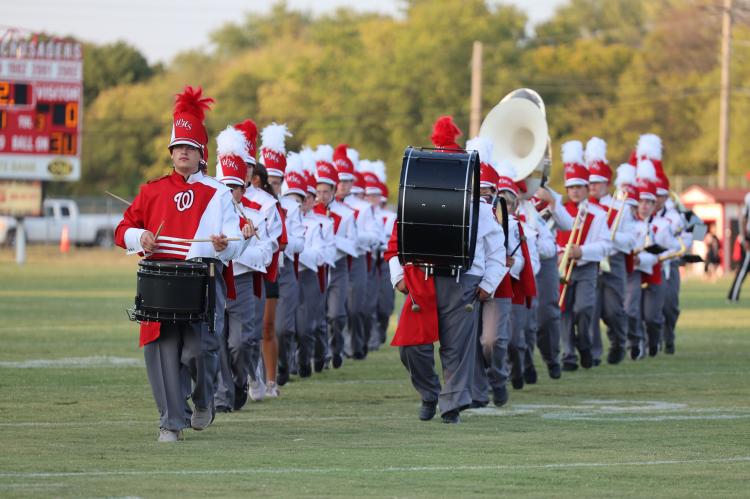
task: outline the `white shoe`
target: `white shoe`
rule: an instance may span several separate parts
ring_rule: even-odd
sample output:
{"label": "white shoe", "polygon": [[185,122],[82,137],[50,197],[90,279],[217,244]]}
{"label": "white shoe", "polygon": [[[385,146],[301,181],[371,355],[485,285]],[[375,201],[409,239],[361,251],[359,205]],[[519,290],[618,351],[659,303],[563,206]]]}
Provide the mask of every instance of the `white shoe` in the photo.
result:
{"label": "white shoe", "polygon": [[251,400],[258,402],[263,400],[266,394],[266,386],[262,379],[258,378],[252,382],[251,380],[249,392]]}
{"label": "white shoe", "polygon": [[195,406],[191,419],[191,426],[194,430],[199,431],[206,429],[211,423],[213,419],[213,413],[211,408],[201,409]]}
{"label": "white shoe", "polygon": [[278,398],[280,394],[277,383],[275,382],[270,381],[266,387],[265,394],[266,397],[271,398]]}
{"label": "white shoe", "polygon": [[159,433],[158,442],[176,442],[183,439],[182,430],[175,431],[164,428],[160,428]]}

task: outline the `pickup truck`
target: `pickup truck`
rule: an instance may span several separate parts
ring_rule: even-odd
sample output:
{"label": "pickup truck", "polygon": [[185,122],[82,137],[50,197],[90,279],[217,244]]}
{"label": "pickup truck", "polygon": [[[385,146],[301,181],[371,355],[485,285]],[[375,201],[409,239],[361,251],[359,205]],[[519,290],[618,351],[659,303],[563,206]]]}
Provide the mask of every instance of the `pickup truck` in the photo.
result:
{"label": "pickup truck", "polygon": [[[121,215],[91,214],[81,214],[77,204],[74,200],[66,199],[54,199],[50,198],[43,201],[43,215],[38,217],[25,217],[23,221],[27,243],[59,243],[64,225],[68,227],[70,242],[77,245],[93,245],[105,247],[112,247],[114,243],[114,230],[121,219]],[[0,217],[0,244],[14,245],[17,221],[11,217]]]}

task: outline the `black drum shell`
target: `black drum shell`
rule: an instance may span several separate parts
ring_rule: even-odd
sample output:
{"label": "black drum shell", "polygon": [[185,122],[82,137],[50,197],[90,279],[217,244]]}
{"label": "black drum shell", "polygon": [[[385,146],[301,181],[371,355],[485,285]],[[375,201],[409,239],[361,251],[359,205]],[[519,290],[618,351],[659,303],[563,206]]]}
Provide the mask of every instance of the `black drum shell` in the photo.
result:
{"label": "black drum shell", "polygon": [[195,322],[203,320],[206,316],[208,295],[208,265],[202,262],[192,261],[150,260],[142,260],[139,264],[139,269],[137,273],[137,291],[134,314],[138,320],[165,322]]}
{"label": "black drum shell", "polygon": [[472,264],[476,242],[479,208],[479,158],[477,152],[451,151],[409,147],[405,150],[402,166],[399,194],[398,221],[398,254],[400,263],[425,264],[431,266],[469,269]]}

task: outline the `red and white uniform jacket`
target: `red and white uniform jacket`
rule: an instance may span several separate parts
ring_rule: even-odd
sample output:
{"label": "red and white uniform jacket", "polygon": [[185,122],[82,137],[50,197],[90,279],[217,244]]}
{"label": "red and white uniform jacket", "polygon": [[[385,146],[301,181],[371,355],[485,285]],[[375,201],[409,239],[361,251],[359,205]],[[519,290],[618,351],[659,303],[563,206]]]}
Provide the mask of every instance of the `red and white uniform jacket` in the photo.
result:
{"label": "red and white uniform jacket", "polygon": [[240,224],[242,228],[248,221],[256,228],[256,237],[252,237],[244,241],[243,247],[240,255],[233,260],[233,275],[237,276],[249,272],[253,272],[266,273],[267,267],[271,264],[274,250],[274,245],[272,240],[268,236],[266,220],[262,213],[255,208],[256,205],[252,203],[247,199],[243,197],[240,203],[234,206],[240,216]]}
{"label": "red and white uniform jacket", "polygon": [[395,212],[385,208],[377,208],[376,214],[376,218],[382,222],[382,237],[379,249],[382,255],[386,250],[397,216]]}
{"label": "red and white uniform jacket", "polygon": [[288,195],[284,195],[279,201],[284,217],[287,239],[287,244],[283,252],[283,257],[280,263],[281,267],[293,263],[297,269],[298,258],[304,247],[305,239],[305,228],[302,221],[301,203],[296,199]]}
{"label": "red and white uniform jacket", "polygon": [[378,224],[375,218],[375,212],[373,207],[370,203],[354,194],[351,194],[344,199],[344,203],[355,211],[355,221],[357,232],[357,246],[359,254],[362,255],[375,251],[381,241],[381,228]]}
{"label": "red and white uniform jacket", "polygon": [[335,261],[337,265],[346,256],[356,257],[359,256],[357,248],[357,229],[355,223],[355,211],[334,199],[327,207],[319,203],[315,205],[314,209],[315,213],[328,217],[332,220],[336,252]]}
{"label": "red and white uniform jacket", "polygon": [[[578,266],[594,262],[599,262],[610,253],[611,247],[606,217],[606,213],[599,207],[589,203],[587,214],[581,228],[583,232],[581,236],[580,245],[582,253],[582,257],[577,261],[576,265]],[[557,236],[558,252],[562,253],[565,249],[570,237],[570,231],[558,231]],[[571,217],[575,218],[578,212],[578,206],[572,202],[567,202],[563,205]],[[573,238],[573,244],[577,240],[578,234],[577,230]]]}
{"label": "red and white uniform jacket", "polygon": [[[611,241],[611,249],[609,254],[612,255],[616,252],[628,254],[635,248],[635,237],[632,227],[633,219],[631,210],[620,201],[615,201],[611,195],[607,195],[598,200],[590,199],[590,203],[597,205],[609,216],[607,220],[608,230],[608,236]],[[619,212],[621,208],[624,210],[620,218],[619,226],[612,241],[611,231]]]}
{"label": "red and white uniform jacket", "polygon": [[176,172],[149,182],[143,186],[131,205],[125,212],[122,220],[115,230],[115,241],[117,245],[126,249],[129,254],[145,254],[140,241],[143,233],[147,230],[155,234],[162,226],[157,240],[158,246],[154,252],[144,256],[149,259],[171,259],[184,260],[199,257],[220,259],[225,264],[237,256],[242,246],[241,241],[230,241],[224,251],[216,252],[211,242],[188,243],[180,241],[186,239],[206,239],[210,236],[223,234],[230,238],[242,240],[239,218],[233,206],[231,191],[219,181],[198,171],[186,178]]}
{"label": "red and white uniform jacket", "polygon": [[660,284],[662,281],[662,274],[664,265],[658,261],[659,257],[675,250],[675,238],[671,232],[671,225],[669,220],[665,218],[653,215],[649,221],[645,221],[639,220],[636,222],[640,247],[645,245],[657,244],[667,249],[661,255],[653,255],[642,250],[638,255],[640,262],[635,268],[645,274],[642,278],[642,282],[649,284]]}
{"label": "red and white uniform jacket", "polygon": [[268,237],[273,247],[273,254],[271,263],[267,266],[266,279],[275,282],[277,277],[278,267],[278,263],[281,245],[286,243],[286,233],[280,207],[277,199],[261,189],[259,189],[249,186],[246,191],[244,197],[250,202],[249,206],[259,211],[264,218]]}

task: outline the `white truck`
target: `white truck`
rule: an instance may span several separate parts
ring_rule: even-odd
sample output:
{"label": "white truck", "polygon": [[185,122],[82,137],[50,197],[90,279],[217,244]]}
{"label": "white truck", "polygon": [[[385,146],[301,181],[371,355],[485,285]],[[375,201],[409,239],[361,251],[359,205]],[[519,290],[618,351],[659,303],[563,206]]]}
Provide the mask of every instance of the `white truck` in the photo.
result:
{"label": "white truck", "polygon": [[[70,243],[78,245],[94,245],[104,247],[112,247],[114,243],[114,230],[121,219],[122,215],[92,214],[81,214],[76,201],[69,199],[55,199],[51,198],[44,200],[42,216],[36,217],[24,217],[23,222],[27,243],[59,243],[63,229],[67,225]],[[17,222],[15,218],[9,217],[0,217],[0,244],[14,245]]]}

